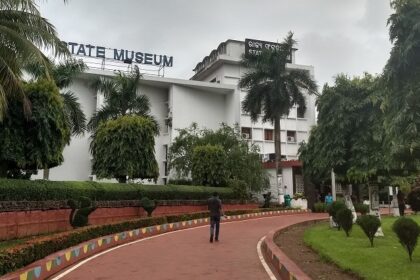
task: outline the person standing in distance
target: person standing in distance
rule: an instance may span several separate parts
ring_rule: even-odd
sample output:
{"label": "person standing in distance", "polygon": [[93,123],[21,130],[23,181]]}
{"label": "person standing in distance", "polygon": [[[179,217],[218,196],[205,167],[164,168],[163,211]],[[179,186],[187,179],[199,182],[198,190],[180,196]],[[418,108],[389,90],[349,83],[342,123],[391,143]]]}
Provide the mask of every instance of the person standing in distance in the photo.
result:
{"label": "person standing in distance", "polygon": [[222,207],[222,203],[217,192],[214,192],[212,197],[208,199],[208,209],[210,212],[210,243],[213,243],[213,237],[217,243],[219,240],[220,221],[221,217],[223,214]]}

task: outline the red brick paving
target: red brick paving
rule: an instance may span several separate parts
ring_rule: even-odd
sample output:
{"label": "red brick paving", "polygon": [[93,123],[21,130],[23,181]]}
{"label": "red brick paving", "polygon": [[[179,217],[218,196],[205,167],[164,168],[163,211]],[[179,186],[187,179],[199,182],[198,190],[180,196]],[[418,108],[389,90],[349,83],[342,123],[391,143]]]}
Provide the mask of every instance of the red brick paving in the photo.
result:
{"label": "red brick paving", "polygon": [[142,241],[113,251],[92,260],[73,271],[60,279],[94,279],[98,280],[123,279],[169,280],[182,279],[210,279],[249,280],[269,279],[260,262],[256,250],[256,246],[260,238],[275,228],[308,220],[326,217],[326,214],[298,214],[296,215],[288,215],[221,224],[220,242],[211,244],[209,240],[209,228],[207,227],[177,232]]}

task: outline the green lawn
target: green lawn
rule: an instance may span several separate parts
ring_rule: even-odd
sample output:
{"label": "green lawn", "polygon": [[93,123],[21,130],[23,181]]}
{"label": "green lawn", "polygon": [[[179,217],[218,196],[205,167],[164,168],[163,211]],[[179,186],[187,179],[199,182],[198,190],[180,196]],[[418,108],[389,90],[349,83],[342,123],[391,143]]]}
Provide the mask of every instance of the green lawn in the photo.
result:
{"label": "green lawn", "polygon": [[[346,238],[344,231],[337,231],[337,229],[330,229],[327,223],[323,223],[312,227],[305,232],[304,239],[306,244],[310,246],[326,259],[332,261],[345,270],[349,270],[369,280],[404,279],[420,279],[420,248],[416,249],[413,254],[413,262],[410,263],[408,255],[398,241],[397,237],[392,231],[391,227],[396,218],[390,217],[382,218],[382,227],[384,231],[385,237],[375,238],[373,248],[370,247],[369,241],[358,225],[354,225],[349,238]],[[410,216],[419,224],[420,224],[420,216]]]}

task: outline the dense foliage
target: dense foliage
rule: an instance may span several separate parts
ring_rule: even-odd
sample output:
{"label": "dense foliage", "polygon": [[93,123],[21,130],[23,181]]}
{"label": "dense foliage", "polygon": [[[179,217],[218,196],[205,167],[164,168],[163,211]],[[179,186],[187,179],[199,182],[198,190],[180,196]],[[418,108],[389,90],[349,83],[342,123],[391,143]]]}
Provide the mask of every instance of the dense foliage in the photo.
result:
{"label": "dense foliage", "polygon": [[317,126],[312,130],[308,143],[300,147],[300,158],[303,162],[305,175],[310,176],[313,180],[318,182],[327,179],[332,168],[337,175],[337,179],[342,182],[366,182],[380,170],[388,169],[387,160],[383,152],[384,142],[384,132],[382,124],[383,116],[380,106],[376,99],[379,90],[378,79],[367,74],[361,78],[352,78],[342,75],[337,76],[333,86],[325,85],[322,94],[317,101],[319,113]]}
{"label": "dense foliage", "polygon": [[87,226],[89,222],[88,218],[91,213],[96,210],[96,207],[92,206],[92,202],[90,198],[86,197],[81,197],[77,200],[69,199],[68,204],[72,210],[69,217],[69,221],[72,227],[75,228]]}
{"label": "dense foliage", "polygon": [[409,218],[401,217],[394,223],[392,228],[398,238],[401,245],[406,249],[409,256],[410,261],[412,261],[412,255],[417,244],[418,237],[420,233],[420,228],[418,224],[413,220]]}
{"label": "dense foliage", "polygon": [[358,216],[357,223],[362,229],[365,234],[368,238],[370,242],[371,247],[375,246],[374,245],[373,241],[376,233],[381,225],[381,222],[379,218],[375,216],[371,215],[363,215],[359,217]]}
{"label": "dense foliage", "polygon": [[407,202],[411,207],[411,209],[415,212],[419,212],[420,210],[420,187],[416,187],[408,194],[407,198]]}
{"label": "dense foliage", "polygon": [[140,203],[143,209],[147,212],[149,218],[150,217],[152,216],[152,212],[156,209],[157,205],[157,202],[153,200],[151,200],[147,197],[143,197],[142,199],[141,197]]}
{"label": "dense foliage", "polygon": [[92,172],[100,178],[115,178],[121,183],[125,183],[127,179],[152,179],[156,180],[159,174],[158,164],[155,158],[155,138],[154,140],[155,125],[150,119],[134,115],[129,116],[124,116],[101,123],[97,129],[91,145],[91,150],[93,157],[93,161]]}
{"label": "dense foliage", "polygon": [[27,118],[23,117],[22,101],[18,100],[14,100],[9,103],[9,110],[2,123],[0,123],[0,177],[10,176],[20,170],[33,170],[54,167],[62,163],[63,159],[62,153],[65,146],[70,140],[70,130],[63,109],[63,101],[58,91],[58,89],[52,81],[40,80],[39,81],[25,85],[24,88],[27,97],[31,104],[31,114]]}
{"label": "dense foliage", "polygon": [[354,203],[355,211],[361,214],[362,215],[366,215],[369,211],[369,205],[364,204],[360,203],[356,203],[355,205]]}
{"label": "dense foliage", "polygon": [[220,188],[196,186],[164,185],[119,184],[109,183],[90,182],[62,181],[53,181],[37,180],[33,181],[25,180],[0,179],[0,201],[46,201],[50,200],[55,201],[73,199],[77,200],[81,197],[88,197],[92,200],[100,201],[125,200],[132,200],[137,198],[146,197],[158,200],[207,200],[216,190],[219,194],[221,199],[235,199],[236,197],[231,188]]}
{"label": "dense foliage", "polygon": [[328,206],[327,210],[329,214],[332,218],[335,223],[339,225],[338,229],[340,229],[340,226],[339,221],[337,215],[337,214],[341,209],[345,209],[346,208],[345,204],[341,201],[334,201],[333,203]]}
{"label": "dense foliage", "polygon": [[338,222],[338,223],[340,226],[345,232],[347,237],[349,237],[353,224],[353,215],[351,210],[347,208],[343,208],[339,210],[336,215]]}
{"label": "dense foliage", "polygon": [[226,154],[224,151],[222,146],[218,145],[206,145],[204,146],[196,146],[193,151],[192,166],[191,174],[192,174],[193,183],[198,185],[221,186],[225,186],[228,174],[226,170]]}
{"label": "dense foliage", "polygon": [[233,128],[223,124],[218,130],[200,129],[194,123],[188,128],[179,130],[178,135],[174,140],[170,148],[169,154],[170,160],[170,168],[175,172],[178,177],[184,178],[190,176],[192,171],[194,150],[197,146],[216,145],[221,146],[225,154],[225,170],[227,179],[231,179],[240,180],[246,183],[248,190],[259,192],[265,189],[269,186],[269,182],[268,175],[261,163],[258,152],[258,147],[253,144],[248,145],[247,141],[241,139],[240,131],[238,127]]}

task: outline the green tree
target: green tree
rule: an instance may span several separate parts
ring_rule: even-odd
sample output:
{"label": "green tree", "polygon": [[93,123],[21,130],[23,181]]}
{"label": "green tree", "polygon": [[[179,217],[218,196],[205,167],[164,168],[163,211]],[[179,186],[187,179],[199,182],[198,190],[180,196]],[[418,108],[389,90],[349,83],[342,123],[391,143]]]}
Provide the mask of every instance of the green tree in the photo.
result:
{"label": "green tree", "polygon": [[351,79],[343,75],[337,76],[333,86],[325,85],[322,94],[317,100],[318,111],[318,125],[312,129],[308,142],[300,147],[299,156],[304,165],[304,173],[317,182],[327,179],[332,168],[337,175],[337,179],[343,183],[367,182],[375,178],[378,174],[390,169],[389,159],[385,152],[388,144],[385,140],[385,132],[383,128],[384,115],[380,107],[380,100],[381,88],[379,84],[379,78],[366,74],[364,77]]}
{"label": "green tree", "polygon": [[132,73],[126,74],[118,72],[116,76],[112,78],[99,78],[94,83],[94,88],[104,94],[104,104],[92,117],[88,124],[88,129],[94,132],[101,122],[115,119],[121,116],[130,115],[135,115],[145,117],[154,123],[154,132],[157,136],[159,132],[159,126],[157,122],[150,112],[150,102],[147,96],[143,95],[138,95],[138,87],[141,76],[138,67],[135,67]]}
{"label": "green tree", "polygon": [[23,118],[23,111],[22,100],[13,100],[9,103],[10,109],[8,111],[4,120],[0,125],[0,176],[4,177],[12,173],[17,170],[34,170],[54,167],[62,163],[63,159],[62,153],[64,148],[70,141],[70,129],[67,123],[63,108],[63,101],[59,94],[58,89],[53,82],[45,80],[41,80],[23,86],[25,93],[32,105],[32,110],[31,115],[27,118]]}
{"label": "green tree", "polygon": [[395,11],[388,20],[390,39],[392,43],[394,43],[391,54],[384,71],[384,76],[386,80],[388,89],[383,105],[386,112],[386,118],[385,123],[392,146],[391,153],[394,159],[399,163],[401,168],[412,170],[418,170],[420,166],[420,83],[419,79],[420,71],[420,30],[419,26],[420,18],[420,0],[393,0],[390,5]]}
{"label": "green tree", "polygon": [[30,105],[23,89],[22,72],[27,62],[32,61],[47,66],[48,60],[41,50],[46,50],[51,52],[56,56],[68,54],[68,51],[65,45],[57,36],[54,26],[41,16],[34,0],[0,0],[0,31],[1,35],[0,46],[0,122],[3,118],[6,111],[8,102],[16,98],[20,99],[24,110],[20,110],[27,115],[30,111]]}
{"label": "green tree", "polygon": [[246,183],[248,191],[260,192],[269,186],[269,179],[266,171],[263,167],[260,160],[257,146],[253,144],[249,145],[246,141],[241,138],[239,127],[232,127],[222,124],[220,128],[214,131],[207,129],[199,129],[196,123],[185,129],[180,129],[171,146],[169,152],[170,168],[175,171],[178,177],[190,177],[193,163],[193,154],[194,148],[198,146],[215,145],[222,146],[226,156],[226,169],[228,172],[228,178],[243,181]]}
{"label": "green tree", "polygon": [[[45,79],[52,78],[54,82],[60,90],[60,94],[63,100],[64,104],[63,108],[67,123],[71,130],[71,134],[74,136],[82,135],[86,130],[86,117],[76,96],[72,91],[66,89],[71,85],[75,76],[85,71],[87,68],[86,64],[81,60],[71,59],[67,59],[57,64],[51,61],[46,65],[33,62],[28,63],[25,69],[32,76],[33,80]],[[45,167],[43,170],[44,174],[42,179],[49,180],[49,168]]]}
{"label": "green tree", "polygon": [[310,76],[310,72],[299,69],[287,68],[286,65],[297,42],[293,38],[293,33],[289,32],[288,36],[284,40],[280,48],[273,50],[265,50],[259,55],[255,55],[243,56],[242,65],[248,71],[243,75],[239,82],[239,86],[248,92],[243,102],[242,107],[244,111],[250,114],[252,121],[257,121],[260,114],[262,113],[262,120],[274,123],[274,134],[276,161],[276,172],[279,173],[281,157],[280,124],[281,117],[289,114],[290,109],[296,104],[303,110],[306,108],[304,92],[312,93],[316,93],[317,89],[316,84]]}
{"label": "green tree", "polygon": [[228,178],[228,173],[226,169],[226,154],[221,145],[208,145],[202,146],[198,146],[194,147],[192,161],[192,175],[193,183],[198,185],[219,186],[224,186]]}
{"label": "green tree", "polygon": [[158,165],[155,156],[155,143],[154,136],[156,132],[156,125],[148,118],[132,115],[118,117],[118,119],[101,122],[91,143],[91,152],[93,156],[93,164],[92,171],[100,178],[115,178],[121,183],[126,183],[127,177],[130,179],[152,179],[156,180],[159,174]]}

